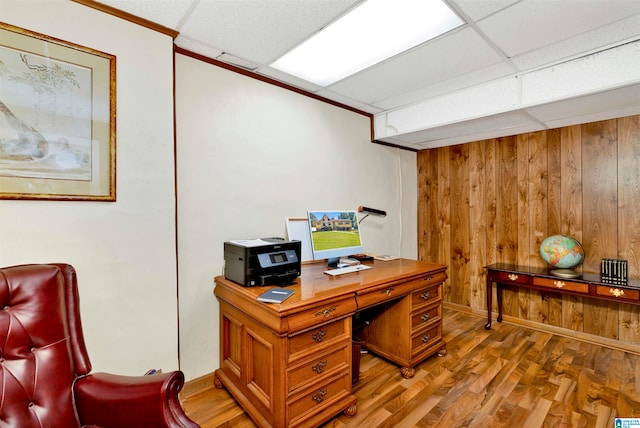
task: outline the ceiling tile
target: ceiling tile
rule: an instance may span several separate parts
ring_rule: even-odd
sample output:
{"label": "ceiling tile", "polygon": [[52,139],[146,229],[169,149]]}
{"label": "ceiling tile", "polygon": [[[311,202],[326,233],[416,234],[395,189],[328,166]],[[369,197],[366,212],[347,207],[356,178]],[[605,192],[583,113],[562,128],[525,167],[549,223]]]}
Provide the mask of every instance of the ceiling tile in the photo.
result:
{"label": "ceiling tile", "polygon": [[253,0],[200,1],[192,16],[180,30],[181,34],[193,39],[207,40],[211,45],[235,56],[259,63],[268,64],[276,59],[356,5],[363,0],[281,0],[275,1]]}
{"label": "ceiling tile", "polygon": [[499,63],[502,59],[472,28],[468,27],[458,31],[454,31],[448,35],[429,42],[330,86],[330,89],[367,103],[373,103],[444,81]]}
{"label": "ceiling tile", "polygon": [[475,70],[469,73],[453,76],[449,79],[439,82],[435,82],[417,90],[399,94],[385,100],[377,101],[373,104],[381,110],[389,110],[408,105],[417,103],[426,99],[430,99],[444,94],[458,91],[467,88],[505,77],[513,74],[513,69],[504,62],[500,62],[481,69]]}
{"label": "ceiling tile", "polygon": [[453,7],[461,12],[468,17],[475,21],[482,19],[521,0],[481,0],[483,1],[475,0],[449,0],[449,2]]}
{"label": "ceiling tile", "polygon": [[504,51],[507,56],[511,57],[552,44],[624,18],[633,13],[640,13],[640,0],[525,0],[510,7],[484,20],[478,22],[478,27]]}
{"label": "ceiling tile", "polygon": [[522,71],[534,69],[549,64],[567,60],[569,58],[584,54],[627,40],[637,37],[638,32],[640,28],[640,13],[628,18],[608,24],[587,32],[578,35],[523,54],[514,56],[511,60]]}

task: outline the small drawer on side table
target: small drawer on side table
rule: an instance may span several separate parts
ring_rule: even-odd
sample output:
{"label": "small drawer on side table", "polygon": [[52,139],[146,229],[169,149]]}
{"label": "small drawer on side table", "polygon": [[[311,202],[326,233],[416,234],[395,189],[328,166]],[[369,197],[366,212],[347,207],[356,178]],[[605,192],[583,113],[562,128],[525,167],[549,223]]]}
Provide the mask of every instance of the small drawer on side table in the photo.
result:
{"label": "small drawer on side table", "polygon": [[530,281],[530,276],[522,274],[513,273],[505,272],[498,272],[495,276],[495,281],[503,284],[507,284],[511,282],[516,284],[529,285]]}
{"label": "small drawer on side table", "polygon": [[551,289],[555,289],[564,291],[568,291],[586,294],[590,293],[589,292],[589,285],[586,283],[579,283],[566,280],[562,279],[555,279],[547,278],[535,277],[533,283],[534,285],[543,287]]}
{"label": "small drawer on side table", "polygon": [[614,286],[608,286],[598,285],[596,288],[596,294],[600,296],[605,296],[627,301],[636,302],[640,301],[640,290],[636,290],[619,288]]}

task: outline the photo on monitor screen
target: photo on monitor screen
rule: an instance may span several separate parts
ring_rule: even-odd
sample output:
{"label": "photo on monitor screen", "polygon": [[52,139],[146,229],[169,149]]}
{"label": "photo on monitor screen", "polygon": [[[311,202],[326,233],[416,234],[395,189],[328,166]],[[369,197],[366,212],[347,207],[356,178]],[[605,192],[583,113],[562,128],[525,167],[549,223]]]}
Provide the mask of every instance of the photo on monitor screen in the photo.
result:
{"label": "photo on monitor screen", "polygon": [[308,215],[309,227],[311,235],[311,239],[313,255],[315,260],[327,259],[331,260],[342,257],[347,257],[351,255],[361,253],[363,250],[356,210],[309,210]]}

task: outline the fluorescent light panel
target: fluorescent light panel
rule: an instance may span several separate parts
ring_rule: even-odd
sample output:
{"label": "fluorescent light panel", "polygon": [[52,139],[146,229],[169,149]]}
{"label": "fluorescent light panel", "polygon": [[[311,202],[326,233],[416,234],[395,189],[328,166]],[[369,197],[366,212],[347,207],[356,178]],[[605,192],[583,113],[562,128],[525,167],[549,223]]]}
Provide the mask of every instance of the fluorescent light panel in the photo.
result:
{"label": "fluorescent light panel", "polygon": [[368,0],[277,60],[270,66],[322,86],[326,86],[440,35],[464,23],[442,0]]}

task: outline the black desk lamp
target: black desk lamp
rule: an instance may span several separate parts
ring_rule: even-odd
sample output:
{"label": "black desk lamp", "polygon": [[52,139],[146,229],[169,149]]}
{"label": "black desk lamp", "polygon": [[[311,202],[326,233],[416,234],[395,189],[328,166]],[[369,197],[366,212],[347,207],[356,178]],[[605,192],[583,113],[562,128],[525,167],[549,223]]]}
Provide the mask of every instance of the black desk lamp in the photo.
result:
{"label": "black desk lamp", "polygon": [[367,217],[370,215],[378,216],[379,217],[386,217],[387,213],[386,211],[376,209],[362,206],[358,207],[358,212],[366,214],[360,219],[360,223],[361,222]]}

